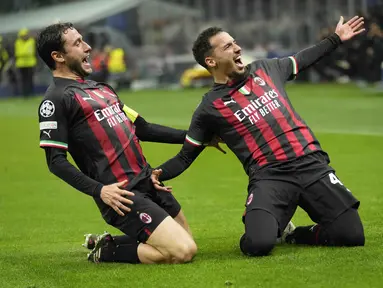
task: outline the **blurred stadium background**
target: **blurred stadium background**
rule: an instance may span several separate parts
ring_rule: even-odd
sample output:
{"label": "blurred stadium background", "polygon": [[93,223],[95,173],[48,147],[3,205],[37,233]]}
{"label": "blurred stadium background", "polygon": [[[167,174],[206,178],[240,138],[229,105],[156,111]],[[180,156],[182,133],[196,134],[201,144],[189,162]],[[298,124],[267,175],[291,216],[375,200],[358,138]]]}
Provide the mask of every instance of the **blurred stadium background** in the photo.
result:
{"label": "blurred stadium background", "polygon": [[[166,1],[144,0],[92,0],[84,1],[52,0],[1,0],[0,5],[1,64],[0,107],[0,287],[8,288],[99,287],[195,287],[199,288],[226,287],[327,287],[382,287],[383,273],[382,218],[383,108],[381,63],[383,55],[382,0],[180,0]],[[340,179],[361,201],[360,212],[366,235],[366,247],[347,249],[300,247],[279,244],[271,257],[252,259],[242,256],[237,243],[243,232],[242,215],[246,196],[247,178],[240,164],[232,153],[225,155],[208,148],[184,174],[169,182],[187,217],[200,251],[192,265],[165,266],[125,265],[94,265],[86,261],[87,250],[81,246],[84,233],[119,232],[105,224],[92,200],[49,173],[43,151],[39,147],[39,133],[37,111],[42,95],[52,79],[49,72],[35,55],[29,55],[28,61],[17,61],[15,47],[18,38],[33,39],[18,42],[22,51],[26,51],[39,29],[57,21],[72,21],[93,47],[92,58],[95,71],[91,78],[109,82],[119,91],[120,98],[150,122],[187,129],[193,112],[211,81],[209,74],[195,65],[191,53],[191,45],[198,32],[210,25],[220,25],[234,35],[242,46],[247,59],[288,55],[314,43],[333,30],[341,14],[347,19],[356,14],[367,17],[367,33],[346,44],[286,87],[296,109],[311,127],[330,157]],[[143,142],[144,154],[152,166],[159,165],[179,152],[180,146]],[[308,225],[312,221],[299,208],[293,220],[298,225]],[[32,91],[21,81],[24,71],[33,71]]]}
{"label": "blurred stadium background", "polygon": [[[383,54],[383,0],[326,0],[322,1],[308,0],[174,0],[90,0],[86,1],[64,0],[3,0],[0,5],[1,65],[1,83],[0,96],[25,95],[18,65],[15,41],[25,32],[33,39],[40,28],[58,21],[69,21],[75,24],[93,48],[92,56],[94,69],[93,79],[108,81],[116,87],[139,89],[143,88],[204,86],[211,83],[209,74],[194,63],[191,53],[191,44],[200,30],[211,25],[219,25],[233,34],[242,47],[248,60],[263,57],[272,57],[288,55],[316,42],[334,30],[340,14],[347,18],[357,14],[365,16],[368,32],[343,46],[307,73],[301,74],[297,81],[326,82],[336,81],[342,83],[356,81],[359,86],[380,83],[383,76],[382,70]],[[33,94],[41,94],[50,82],[49,71],[38,58],[35,66],[33,66]]]}

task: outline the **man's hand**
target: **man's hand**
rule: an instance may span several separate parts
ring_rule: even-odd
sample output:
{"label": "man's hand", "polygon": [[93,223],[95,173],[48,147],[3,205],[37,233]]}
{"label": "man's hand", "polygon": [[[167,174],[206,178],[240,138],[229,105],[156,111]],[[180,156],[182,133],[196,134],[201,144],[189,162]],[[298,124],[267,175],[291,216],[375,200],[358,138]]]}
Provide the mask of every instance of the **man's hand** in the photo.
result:
{"label": "man's hand", "polygon": [[344,22],[343,24],[344,20],[343,16],[341,16],[336,28],[335,33],[338,35],[342,42],[346,41],[361,33],[365,31],[363,27],[364,23],[364,18],[362,17],[356,16],[352,18],[352,19],[345,23]]}
{"label": "man's hand", "polygon": [[159,180],[159,176],[161,175],[162,171],[161,169],[154,169],[152,172],[151,179],[156,190],[167,192],[172,192],[172,187],[170,186],[164,186]]}
{"label": "man's hand", "polygon": [[222,143],[224,143],[220,137],[216,136],[214,136],[212,140],[211,140],[207,146],[214,147],[218,150],[224,154],[226,154],[226,151],[221,148],[219,144]]}
{"label": "man's hand", "polygon": [[124,181],[117,183],[109,185],[103,186],[100,196],[104,203],[113,208],[120,216],[124,216],[125,215],[121,210],[126,211],[124,212],[129,212],[132,210],[124,205],[125,204],[131,205],[134,202],[124,197],[127,196],[132,196],[136,195],[132,192],[126,190],[120,189],[123,187],[127,184],[127,180],[124,180]]}

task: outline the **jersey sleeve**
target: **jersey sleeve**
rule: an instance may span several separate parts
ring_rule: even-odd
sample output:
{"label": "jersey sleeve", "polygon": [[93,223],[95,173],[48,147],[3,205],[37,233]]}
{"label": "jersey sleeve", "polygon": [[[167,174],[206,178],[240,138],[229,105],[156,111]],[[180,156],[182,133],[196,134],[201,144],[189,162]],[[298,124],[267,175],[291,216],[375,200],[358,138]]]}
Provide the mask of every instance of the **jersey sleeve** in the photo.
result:
{"label": "jersey sleeve", "polygon": [[68,149],[68,121],[69,113],[67,105],[64,101],[66,97],[63,95],[57,95],[58,92],[47,95],[44,99],[39,106],[38,110],[40,133],[40,147],[44,148],[47,147],[58,148],[66,150]]}
{"label": "jersey sleeve", "polygon": [[287,57],[278,59],[274,59],[266,60],[266,62],[271,68],[272,72],[272,76],[276,77],[274,73],[279,74],[283,81],[286,81],[295,79],[298,73],[310,67],[319,61],[324,57],[330,53],[331,53],[341,45],[342,41],[336,33],[332,34],[318,43],[309,47],[298,52],[292,56]]}
{"label": "jersey sleeve", "polygon": [[211,141],[213,137],[213,133],[208,120],[208,115],[205,110],[201,103],[193,115],[191,123],[185,139],[184,144],[180,151],[177,155],[161,165],[157,168],[162,170],[162,173],[159,178],[161,182],[162,181],[168,180],[178,176],[186,170],[194,161],[204,149],[206,144]]}
{"label": "jersey sleeve", "polygon": [[207,114],[206,109],[202,103],[197,107],[197,108],[193,115],[190,126],[187,133],[185,140],[187,142],[194,146],[203,146],[208,144],[212,139],[214,135],[213,131],[212,131],[208,113]]}
{"label": "jersey sleeve", "polygon": [[299,69],[297,61],[295,57],[293,56],[288,56],[290,57],[279,58],[269,59],[265,60],[266,65],[270,67],[272,72],[270,73],[274,73],[276,74],[281,78],[283,82],[294,80],[299,72]]}

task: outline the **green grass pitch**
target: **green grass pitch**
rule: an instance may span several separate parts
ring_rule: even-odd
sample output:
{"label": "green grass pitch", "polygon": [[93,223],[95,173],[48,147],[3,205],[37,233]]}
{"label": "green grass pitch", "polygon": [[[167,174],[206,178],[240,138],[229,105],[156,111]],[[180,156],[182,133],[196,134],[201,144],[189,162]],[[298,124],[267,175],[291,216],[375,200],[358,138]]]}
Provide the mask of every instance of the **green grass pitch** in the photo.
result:
{"label": "green grass pitch", "polygon": [[[81,246],[84,232],[100,233],[107,230],[113,233],[119,232],[104,223],[92,199],[75,190],[48,172],[43,151],[39,147],[39,130],[37,116],[37,106],[41,98],[4,100],[0,102],[0,287],[32,287],[37,288],[50,287],[225,287],[298,287],[382,287],[383,273],[383,248],[382,244],[383,204],[383,96],[365,93],[354,86],[328,85],[290,85],[288,91],[291,99],[297,110],[312,128],[330,157],[340,179],[361,201],[360,212],[366,233],[366,246],[362,248],[319,248],[278,245],[271,256],[257,259],[242,257],[238,245],[239,239],[243,232],[241,220],[246,195],[247,179],[241,166],[232,153],[224,155],[213,149],[206,149],[187,172],[167,183],[173,186],[174,193],[182,205],[200,250],[193,262],[185,265],[164,265],[94,264],[86,261],[87,250]],[[126,104],[136,110],[149,121],[181,128],[187,128],[193,111],[199,102],[205,90],[121,92],[120,96]],[[178,152],[180,145],[142,143],[147,160],[154,166],[161,163]],[[311,224],[310,220],[302,210],[298,210],[293,220],[296,224]]]}

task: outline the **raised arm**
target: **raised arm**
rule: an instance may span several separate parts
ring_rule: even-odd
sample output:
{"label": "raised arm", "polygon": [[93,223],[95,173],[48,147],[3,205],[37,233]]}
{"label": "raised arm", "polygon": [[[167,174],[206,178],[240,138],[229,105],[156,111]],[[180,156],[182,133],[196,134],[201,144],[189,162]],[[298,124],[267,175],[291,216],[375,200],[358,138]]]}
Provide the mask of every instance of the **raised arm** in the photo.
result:
{"label": "raised arm", "polygon": [[343,17],[340,18],[334,33],[313,46],[300,51],[293,56],[277,59],[277,64],[280,71],[283,76],[285,81],[294,79],[298,73],[313,65],[333,51],[342,43],[365,31],[363,27],[364,22],[362,17],[356,16],[352,18],[352,19],[345,23]]}

